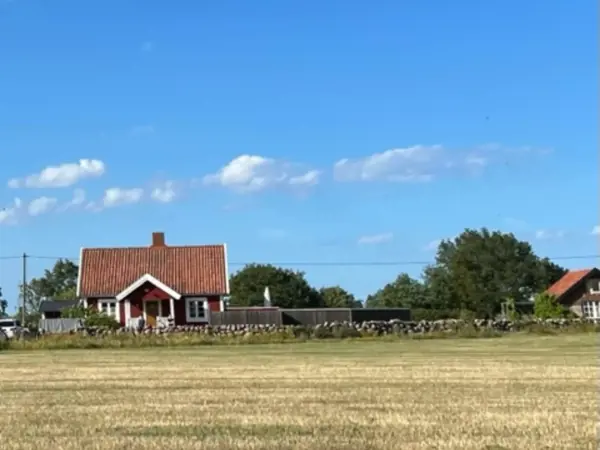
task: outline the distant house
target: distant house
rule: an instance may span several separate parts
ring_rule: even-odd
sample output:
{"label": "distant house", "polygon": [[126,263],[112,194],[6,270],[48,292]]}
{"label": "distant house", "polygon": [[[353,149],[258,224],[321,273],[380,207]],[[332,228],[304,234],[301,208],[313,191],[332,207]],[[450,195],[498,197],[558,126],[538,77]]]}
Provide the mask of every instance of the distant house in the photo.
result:
{"label": "distant house", "polygon": [[82,248],[81,253],[77,289],[77,293],[86,307],[99,310],[113,317],[123,326],[132,326],[143,316],[146,325],[155,327],[172,321],[176,325],[208,323],[210,311],[224,311],[224,299],[229,293],[229,288],[226,245],[166,246],[164,233],[152,233],[152,243],[147,247],[101,248]]}
{"label": "distant house", "polygon": [[81,302],[78,300],[44,300],[40,303],[39,310],[42,319],[51,319],[62,318],[62,313],[64,310],[78,306]]}
{"label": "distant house", "polygon": [[571,310],[574,313],[581,317],[600,319],[600,271],[596,267],[591,269],[573,270],[568,272],[548,289],[547,293],[555,295],[560,303]]}

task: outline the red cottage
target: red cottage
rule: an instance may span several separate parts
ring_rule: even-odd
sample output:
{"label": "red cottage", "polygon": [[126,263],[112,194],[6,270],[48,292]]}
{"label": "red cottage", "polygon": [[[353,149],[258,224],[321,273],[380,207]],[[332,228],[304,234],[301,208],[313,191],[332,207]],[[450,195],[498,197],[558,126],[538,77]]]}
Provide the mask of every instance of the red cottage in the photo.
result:
{"label": "red cottage", "polygon": [[100,310],[113,317],[124,326],[134,326],[139,317],[144,317],[147,326],[155,326],[168,323],[170,317],[176,325],[208,323],[210,311],[224,311],[224,296],[229,295],[229,289],[226,245],[178,246],[166,246],[164,233],[153,233],[151,247],[101,248],[85,248],[81,249],[77,294],[87,307]]}

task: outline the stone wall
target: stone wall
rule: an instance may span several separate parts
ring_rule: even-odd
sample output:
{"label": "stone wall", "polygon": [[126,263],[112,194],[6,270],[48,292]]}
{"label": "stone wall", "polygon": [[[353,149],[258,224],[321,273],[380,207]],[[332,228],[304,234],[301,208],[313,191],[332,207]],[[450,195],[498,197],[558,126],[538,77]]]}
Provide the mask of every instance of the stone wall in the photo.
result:
{"label": "stone wall", "polygon": [[318,325],[314,327],[298,326],[252,325],[222,325],[218,326],[202,325],[195,326],[191,325],[157,329],[147,328],[140,331],[124,328],[116,330],[112,330],[105,328],[84,328],[76,332],[86,335],[127,334],[133,333],[148,334],[194,333],[221,336],[239,336],[261,334],[285,334],[291,337],[312,337],[316,338],[337,337],[351,337],[393,335],[413,335],[433,333],[459,333],[463,332],[486,333],[507,333],[527,330],[529,329],[538,331],[574,328],[588,329],[590,331],[600,331],[600,325],[584,319],[554,319],[519,321],[497,320],[482,320],[466,321],[454,319],[433,321],[405,322],[399,320],[355,323],[343,322],[334,322]]}

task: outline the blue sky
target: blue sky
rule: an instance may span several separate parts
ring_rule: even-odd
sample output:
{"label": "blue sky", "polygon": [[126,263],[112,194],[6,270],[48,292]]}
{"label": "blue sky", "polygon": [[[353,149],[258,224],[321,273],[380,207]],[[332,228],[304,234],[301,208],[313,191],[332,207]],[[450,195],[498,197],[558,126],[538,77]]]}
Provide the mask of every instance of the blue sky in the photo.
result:
{"label": "blue sky", "polygon": [[[598,225],[597,2],[590,0],[571,2],[393,1],[371,3],[331,1],[224,1],[217,2],[0,0],[0,204],[6,208],[0,217],[0,256],[30,255],[77,257],[80,247],[148,245],[152,231],[165,231],[168,244],[228,243],[230,262],[314,263],[412,261],[419,264],[388,266],[299,266],[314,285],[339,284],[363,298],[405,270],[416,276],[434,256],[430,243],[453,236],[466,227],[502,228],[532,242],[538,253],[545,256],[592,255],[598,253],[598,237],[591,232]],[[0,284],[13,308],[22,265],[18,259],[1,259]],[[40,275],[54,260],[30,258],[29,276]],[[598,265],[597,259],[560,260],[567,268]]]}

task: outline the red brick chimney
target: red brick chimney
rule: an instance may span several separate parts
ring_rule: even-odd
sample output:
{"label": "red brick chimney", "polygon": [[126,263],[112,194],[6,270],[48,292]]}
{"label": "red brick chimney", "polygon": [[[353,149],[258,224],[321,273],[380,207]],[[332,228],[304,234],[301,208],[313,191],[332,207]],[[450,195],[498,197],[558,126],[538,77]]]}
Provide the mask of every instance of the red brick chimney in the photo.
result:
{"label": "red brick chimney", "polygon": [[165,241],[165,237],[163,232],[153,232],[152,235],[152,243],[151,247],[166,247]]}

